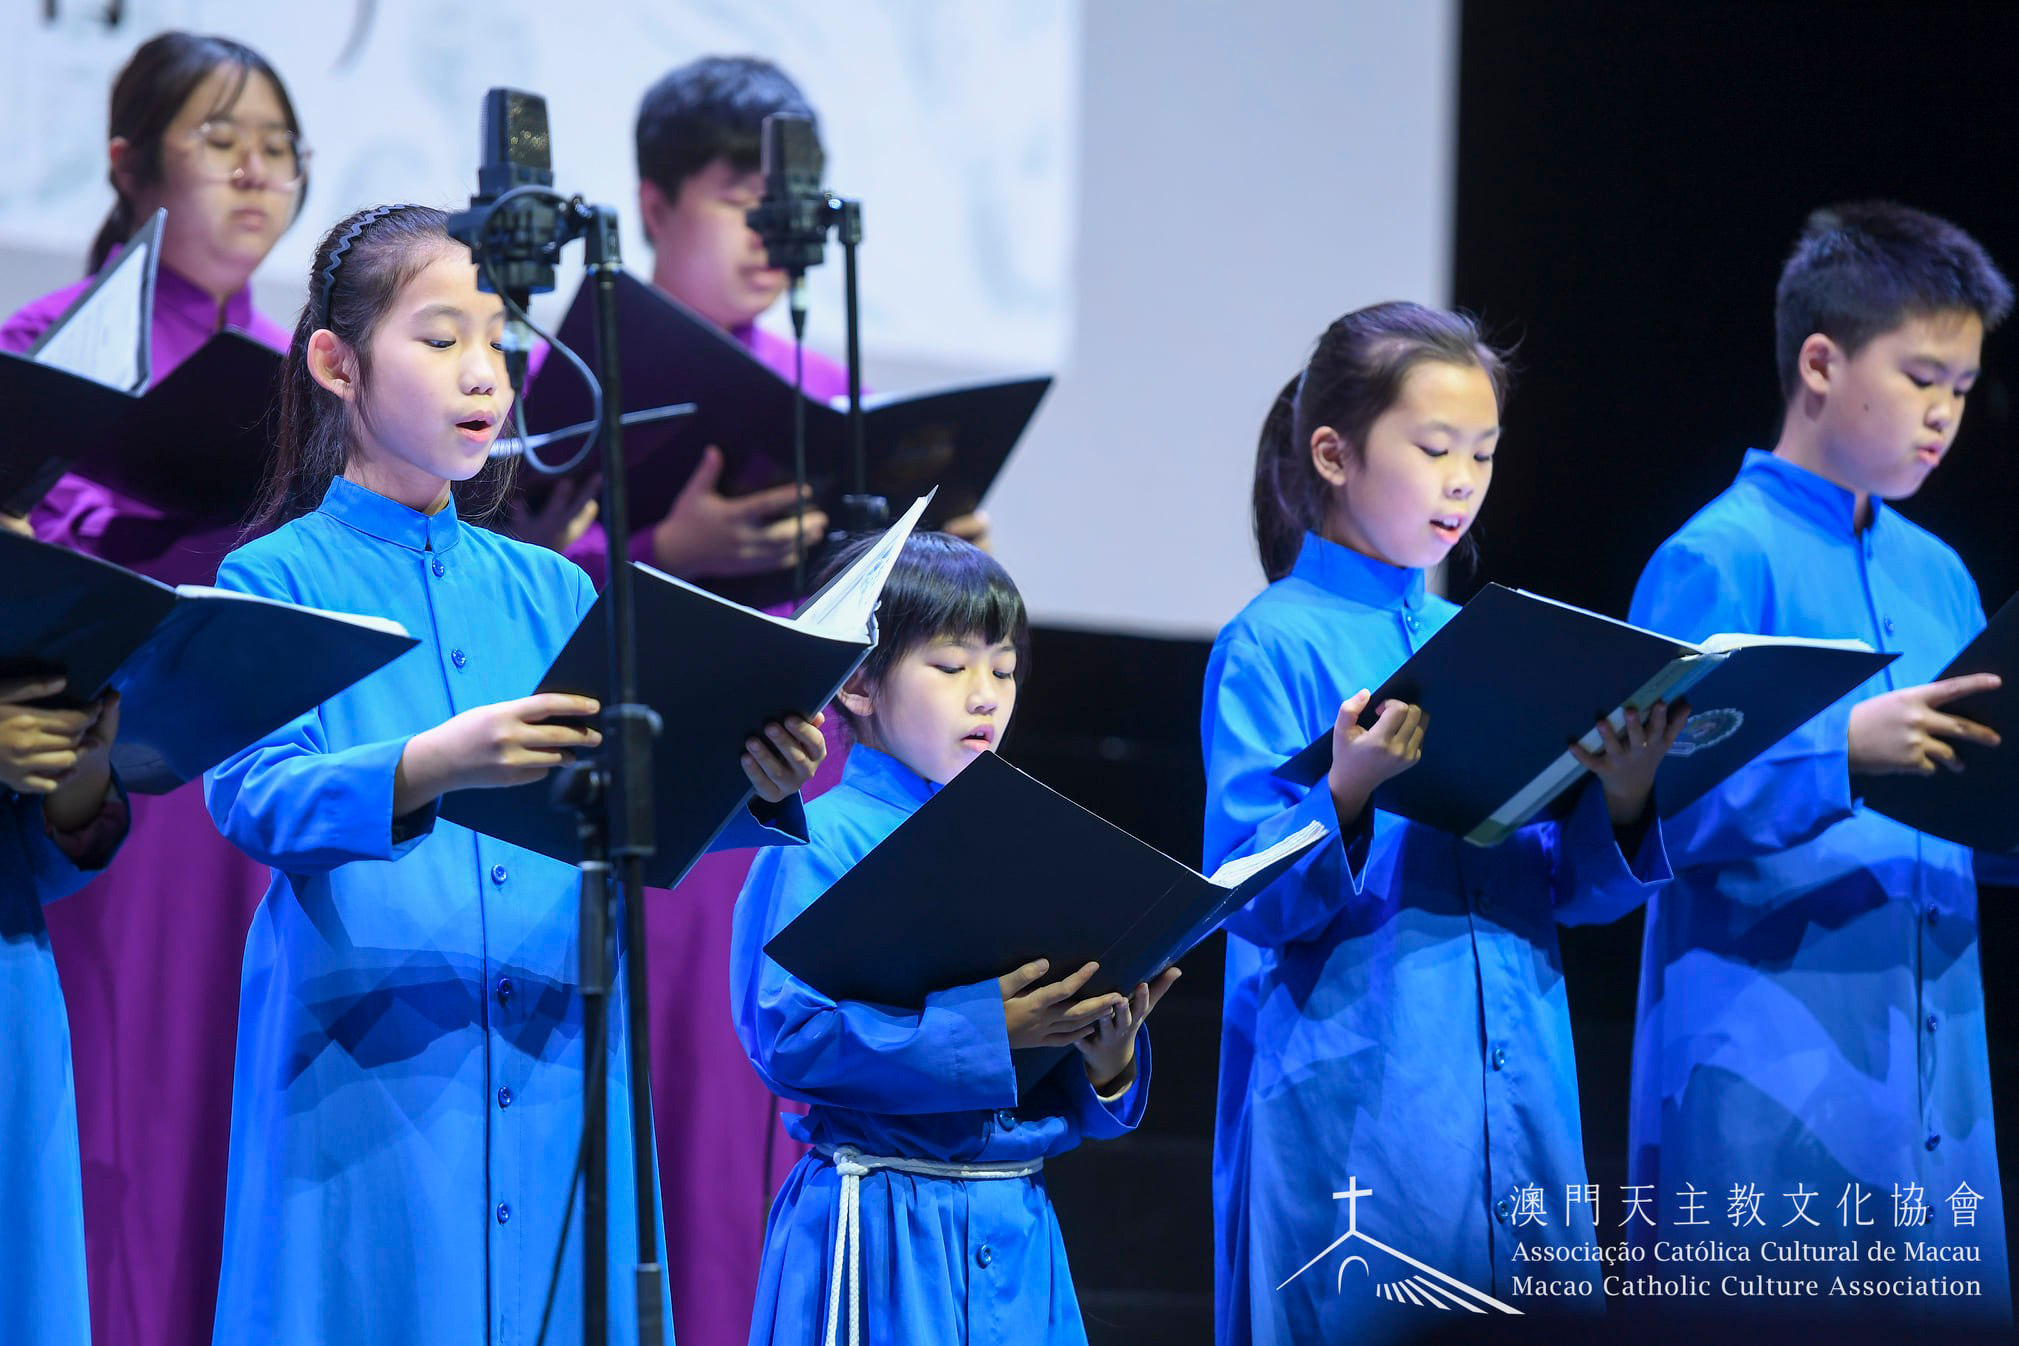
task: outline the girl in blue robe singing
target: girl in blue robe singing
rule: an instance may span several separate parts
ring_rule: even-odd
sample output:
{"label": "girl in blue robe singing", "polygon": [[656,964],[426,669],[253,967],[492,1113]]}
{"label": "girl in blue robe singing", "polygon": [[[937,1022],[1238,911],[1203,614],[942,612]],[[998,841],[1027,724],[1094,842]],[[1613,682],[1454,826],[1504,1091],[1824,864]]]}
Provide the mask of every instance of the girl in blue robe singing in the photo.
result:
{"label": "girl in blue robe singing", "polygon": [[[582,1231],[568,1219],[584,1092],[575,869],[436,818],[443,792],[531,782],[597,742],[591,698],[528,695],[594,599],[587,576],[560,555],[466,524],[458,513],[504,487],[487,454],[513,400],[500,351],[501,301],[478,290],[469,251],[448,238],[440,211],[386,206],[351,216],[322,240],[284,374],[280,439],[263,523],[279,526],[226,559],[219,585],[309,605],[398,619],[421,646],[216,768],[207,778],[208,805],[223,835],[275,871],[246,943],[235,1077],[224,1255],[215,1340],[480,1343],[533,1340],[554,1280],[553,1340],[580,1334]],[[823,754],[817,716],[770,725],[749,741],[743,769],[781,827],[803,823],[794,795]],[[621,969],[607,1048],[610,1174],[633,1171]],[[638,1252],[630,1200],[610,1200],[611,1340],[635,1340],[630,1270]],[[719,843],[745,846],[789,839],[743,815]],[[273,650],[276,676],[285,676],[290,651]]]}
{"label": "girl in blue robe singing", "polygon": [[[1008,725],[1029,651],[1023,600],[998,563],[968,543],[934,533],[910,538],[882,594],[877,647],[837,700],[857,740],[839,784],[807,805],[808,846],[761,853],[738,902],[734,924],[732,998],[740,1036],[757,1071],[774,1093],[812,1105],[786,1123],[812,1149],[789,1174],[771,1209],[750,1342],[754,1345],[872,1340],[882,1346],[938,1346],[943,1343],[1067,1346],[1087,1341],[1055,1215],[1040,1171],[1045,1158],[1135,1128],[1147,1098],[1150,1053],[1142,1022],[1178,974],[1174,968],[1128,995],[1080,996],[1095,964],[1054,981],[1042,959],[995,978],[934,993],[921,1011],[826,998],[768,958],[763,945],[983,751],[993,751]],[[1011,1048],[1070,1044],[1080,1050],[1019,1098]]]}
{"label": "girl in blue robe singing", "polygon": [[[1419,707],[1388,701],[1363,729],[1369,694],[1457,612],[1424,579],[1467,536],[1493,479],[1505,363],[1465,317],[1394,302],[1339,318],[1270,410],[1257,453],[1253,517],[1269,586],[1221,631],[1208,663],[1202,729],[1207,771],[1206,866],[1267,846],[1316,819],[1337,832],[1231,919],[1215,1169],[1217,1333],[1222,1344],[1403,1339],[1464,1307],[1524,1307],[1513,1285],[1530,1251],[1594,1245],[1593,1205],[1565,1200],[1586,1193],[1572,1043],[1555,923],[1610,920],[1638,906],[1669,873],[1648,803],[1654,772],[1681,722],[1658,703],[1628,717],[1621,735],[1601,725],[1602,751],[1578,755],[1594,774],[1564,822],[1534,825],[1487,850],[1369,807],[1374,789],[1415,762],[1430,726]],[[1329,727],[1335,756],[1328,779],[1307,791],[1271,777],[1276,766]]]}
{"label": "girl in blue robe singing", "polygon": [[67,1015],[42,906],[70,894],[102,870],[128,831],[127,803],[113,782],[106,756],[119,724],[117,694],[87,709],[53,709],[34,704],[63,691],[60,675],[0,679],[0,1060],[4,1060],[9,1092],[0,1113],[0,1241],[14,1266],[0,1282],[0,1319],[6,1339],[27,1346],[87,1346],[90,1341],[79,1145]]}

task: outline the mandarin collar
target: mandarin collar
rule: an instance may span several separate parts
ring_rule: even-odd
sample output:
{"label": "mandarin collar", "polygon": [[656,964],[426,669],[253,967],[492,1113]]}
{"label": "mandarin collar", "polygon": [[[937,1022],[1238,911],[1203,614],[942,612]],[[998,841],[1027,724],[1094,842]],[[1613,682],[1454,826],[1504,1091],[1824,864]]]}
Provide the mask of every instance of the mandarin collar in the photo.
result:
{"label": "mandarin collar", "polygon": [[445,507],[429,516],[339,476],[333,479],[317,510],[356,530],[414,551],[444,552],[456,545],[460,534],[453,490]]}
{"label": "mandarin collar", "polygon": [[[217,325],[218,301],[205,289],[157,260],[155,282],[156,316],[168,315],[207,334],[220,330]],[[250,333],[256,315],[249,283],[227,298],[223,305],[223,326]],[[100,268],[101,273],[112,265],[124,251],[125,243],[112,246]]]}
{"label": "mandarin collar", "polygon": [[856,742],[850,749],[843,773],[843,780],[875,798],[909,809],[914,809],[923,804],[942,788],[939,784],[927,780],[895,758]]}
{"label": "mandarin collar", "polygon": [[[1799,514],[1846,537],[1855,537],[1856,494],[1774,453],[1752,449],[1745,454],[1738,480],[1749,481]],[[1888,510],[1884,502],[1876,496],[1871,497],[1872,522],[1867,531],[1876,530]]]}
{"label": "mandarin collar", "polygon": [[1419,569],[1391,566],[1307,531],[1291,574],[1323,589],[1371,607],[1382,609],[1418,609],[1424,605],[1425,573]]}
{"label": "mandarin collar", "polygon": [[[220,307],[215,297],[192,281],[164,265],[158,268],[156,279],[156,304],[174,313],[187,316],[192,322],[198,322],[207,333],[222,330],[215,321]],[[244,286],[223,301],[223,327],[249,332],[253,319],[254,310],[249,286]]]}

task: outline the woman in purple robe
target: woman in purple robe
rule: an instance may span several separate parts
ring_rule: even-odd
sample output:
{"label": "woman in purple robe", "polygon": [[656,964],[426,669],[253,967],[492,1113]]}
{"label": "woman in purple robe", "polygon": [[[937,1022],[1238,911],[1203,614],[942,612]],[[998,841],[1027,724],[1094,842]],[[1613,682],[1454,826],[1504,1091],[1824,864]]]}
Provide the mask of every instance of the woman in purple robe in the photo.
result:
{"label": "woman in purple robe", "polygon": [[[126,1346],[191,1346],[210,1340],[219,1253],[240,969],[247,926],[267,884],[267,870],[226,844],[209,819],[198,783],[164,796],[134,798],[121,866],[45,912],[69,1009],[74,1054],[93,1331],[96,1342]],[[301,207],[308,158],[286,89],[264,57],[231,39],[168,32],[141,46],[115,81],[110,102],[109,167],[117,201],[90,251],[90,271],[97,272],[157,209],[166,207],[152,322],[152,379],[158,382],[226,327],[285,351],[288,330],[253,309],[247,281]],[[65,476],[31,516],[36,535],[172,583],[209,583],[238,531],[173,516],[81,476]],[[90,277],[27,304],[0,326],[0,349],[23,351],[48,329],[90,283]]]}

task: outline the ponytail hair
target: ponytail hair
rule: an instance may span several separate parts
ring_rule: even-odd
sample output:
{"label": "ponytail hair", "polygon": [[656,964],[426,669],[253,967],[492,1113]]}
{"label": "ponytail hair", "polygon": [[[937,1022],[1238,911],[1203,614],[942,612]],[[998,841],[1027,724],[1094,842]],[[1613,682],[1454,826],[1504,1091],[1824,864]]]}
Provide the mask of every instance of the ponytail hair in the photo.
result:
{"label": "ponytail hair", "polygon": [[[406,285],[444,252],[467,254],[447,233],[445,211],[399,203],[355,212],[331,228],[317,246],[311,265],[308,294],[280,372],[279,423],[275,449],[248,534],[262,533],[315,509],[334,478],[344,472],[360,422],[370,422],[370,376],[373,334]],[[460,516],[481,523],[509,498],[517,458],[493,458],[471,479],[453,485]],[[354,360],[357,397],[350,403],[316,382],[308,367],[308,346],[315,332],[327,329],[349,349]]]}
{"label": "ponytail hair", "polygon": [[[235,75],[210,115],[219,115],[233,107],[252,74],[262,75],[272,84],[291,133],[301,136],[301,128],[287,88],[269,62],[253,48],[229,38],[169,30],[140,45],[116,78],[110,96],[107,139],[122,138],[130,145],[128,168],[136,185],[149,186],[162,180],[164,142],[168,129],[195,90],[217,69],[230,67]],[[109,175],[117,200],[97,232],[88,259],[87,274],[96,274],[114,248],[124,244],[142,223],[135,203],[121,187],[117,173]],[[304,177],[296,194],[296,212],[306,198],[308,184]]]}
{"label": "ponytail hair", "polygon": [[1285,384],[1268,411],[1258,440],[1252,499],[1254,533],[1264,572],[1271,583],[1287,575],[1294,566],[1305,533],[1321,528],[1334,487],[1319,475],[1311,459],[1310,438],[1319,427],[1332,427],[1354,453],[1363,452],[1370,427],[1398,401],[1405,378],[1417,365],[1429,361],[1479,368],[1490,379],[1498,406],[1504,407],[1510,381],[1507,353],[1486,341],[1471,316],[1406,302],[1387,302],[1357,310],[1334,321],[1321,335],[1305,368]]}

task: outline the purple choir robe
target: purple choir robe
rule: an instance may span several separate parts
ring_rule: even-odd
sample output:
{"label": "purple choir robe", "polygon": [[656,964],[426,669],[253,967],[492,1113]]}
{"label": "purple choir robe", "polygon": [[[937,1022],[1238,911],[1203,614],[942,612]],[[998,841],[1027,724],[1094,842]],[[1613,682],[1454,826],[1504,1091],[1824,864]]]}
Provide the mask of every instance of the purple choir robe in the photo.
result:
{"label": "purple choir robe", "polygon": [[[43,911],[67,1001],[73,1049],[92,1331],[99,1346],[198,1346],[211,1340],[221,1242],[239,978],[247,928],[267,885],[267,871],[222,840],[208,815],[199,782],[166,795],[131,799],[131,829],[118,868]],[[64,477],[31,517],[37,536],[123,565],[169,583],[209,583],[237,536],[234,527],[190,534],[187,523],[77,475]],[[194,284],[163,266],[158,275],[152,334],[153,379],[158,383],[225,325],[284,352],[291,334],[253,309],[247,289],[219,304]],[[33,301],[0,325],[0,349],[24,351],[90,283],[87,279]]]}

